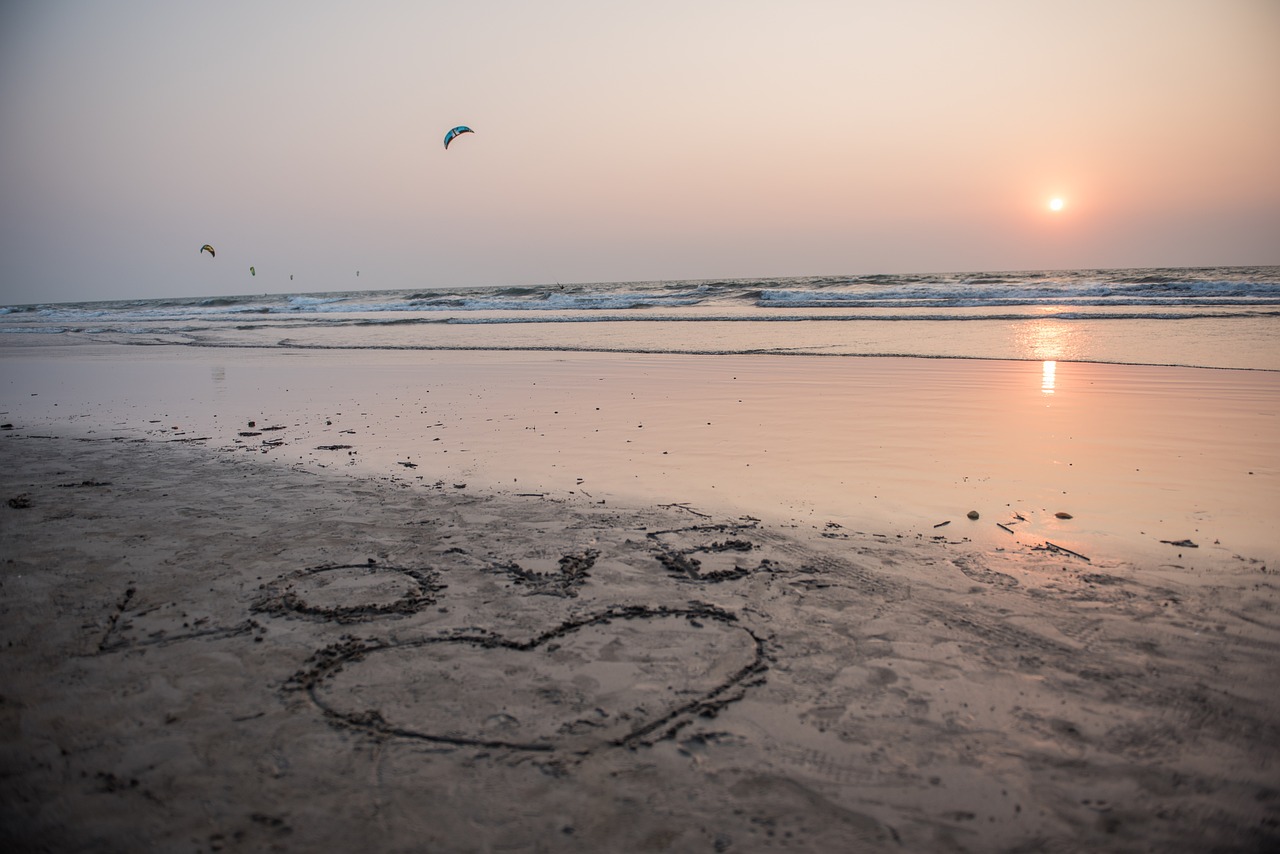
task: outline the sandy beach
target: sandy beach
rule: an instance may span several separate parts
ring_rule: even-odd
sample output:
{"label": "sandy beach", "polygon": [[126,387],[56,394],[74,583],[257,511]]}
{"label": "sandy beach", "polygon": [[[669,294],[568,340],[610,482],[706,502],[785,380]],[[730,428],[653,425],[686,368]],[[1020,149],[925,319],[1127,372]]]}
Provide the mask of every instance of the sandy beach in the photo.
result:
{"label": "sandy beach", "polygon": [[339,3],[116,3],[0,3],[0,854],[313,854],[845,854],[1277,854],[1280,845],[1280,0],[1096,3]]}
{"label": "sandy beach", "polygon": [[1266,851],[1280,846],[1280,625],[1276,594],[1280,387],[1276,373],[1041,362],[499,353],[343,353],[22,344],[5,344],[0,470],[3,835],[16,850],[749,851]]}

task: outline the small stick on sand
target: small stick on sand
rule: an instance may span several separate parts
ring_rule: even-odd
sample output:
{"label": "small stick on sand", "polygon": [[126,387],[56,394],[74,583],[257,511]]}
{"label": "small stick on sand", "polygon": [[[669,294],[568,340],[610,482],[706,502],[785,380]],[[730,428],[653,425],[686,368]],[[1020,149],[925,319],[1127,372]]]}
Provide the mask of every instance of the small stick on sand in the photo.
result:
{"label": "small stick on sand", "polygon": [[1087,562],[1091,562],[1091,559],[1079,553],[1057,545],[1046,540],[1046,546],[1053,550],[1065,553],[1081,559]]}
{"label": "small stick on sand", "polygon": [[1015,532],[1009,527],[1002,523],[996,523],[998,527],[1012,534]]}
{"label": "small stick on sand", "polygon": [[662,508],[671,508],[680,509],[702,518],[711,518],[710,514],[705,514],[698,511],[694,510],[685,503],[671,503],[673,504],[657,505]]}

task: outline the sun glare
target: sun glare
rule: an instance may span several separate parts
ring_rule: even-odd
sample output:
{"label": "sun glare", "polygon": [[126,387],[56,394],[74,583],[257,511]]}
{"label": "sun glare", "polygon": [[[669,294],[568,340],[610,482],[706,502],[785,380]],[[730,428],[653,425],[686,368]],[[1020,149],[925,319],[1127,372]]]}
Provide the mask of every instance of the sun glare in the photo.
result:
{"label": "sun glare", "polygon": [[1060,211],[1064,208],[1065,204],[1064,200],[1059,197],[1054,197],[1049,201],[1048,206],[1050,210],[1056,212]]}

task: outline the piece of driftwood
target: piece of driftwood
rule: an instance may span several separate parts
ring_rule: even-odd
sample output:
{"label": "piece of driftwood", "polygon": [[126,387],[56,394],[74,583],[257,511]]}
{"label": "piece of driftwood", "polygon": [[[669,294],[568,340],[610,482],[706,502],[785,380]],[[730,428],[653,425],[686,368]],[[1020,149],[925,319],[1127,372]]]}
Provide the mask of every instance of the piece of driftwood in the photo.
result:
{"label": "piece of driftwood", "polygon": [[702,513],[693,509],[686,503],[672,503],[670,504],[657,505],[661,508],[666,509],[680,509],[702,518],[712,518],[709,514]]}
{"label": "piece of driftwood", "polygon": [[1052,550],[1059,552],[1065,553],[1083,560],[1087,562],[1091,562],[1091,559],[1079,553],[1048,541],[1046,541],[1045,545]]}

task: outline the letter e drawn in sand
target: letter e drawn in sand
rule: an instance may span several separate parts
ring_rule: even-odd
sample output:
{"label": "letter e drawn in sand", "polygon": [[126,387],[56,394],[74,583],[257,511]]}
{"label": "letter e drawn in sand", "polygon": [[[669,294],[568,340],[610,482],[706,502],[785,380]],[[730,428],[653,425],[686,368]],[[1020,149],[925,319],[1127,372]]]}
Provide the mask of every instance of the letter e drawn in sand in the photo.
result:
{"label": "letter e drawn in sand", "polygon": [[[646,536],[657,545],[655,556],[673,578],[682,582],[715,583],[736,580],[757,573],[779,572],[780,568],[778,562],[763,556],[755,567],[743,566],[735,556],[761,550],[757,544],[740,536],[746,526],[718,524],[651,532]],[[682,541],[701,540],[709,533],[734,534],[738,537],[682,545]]]}

